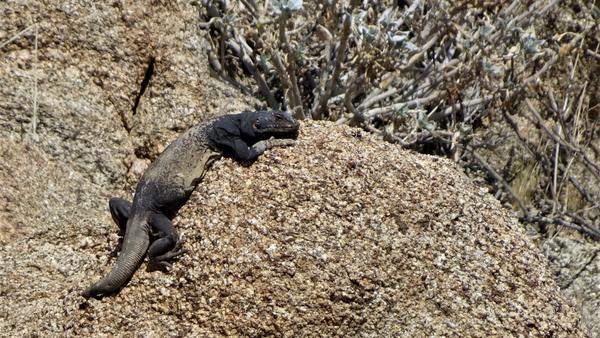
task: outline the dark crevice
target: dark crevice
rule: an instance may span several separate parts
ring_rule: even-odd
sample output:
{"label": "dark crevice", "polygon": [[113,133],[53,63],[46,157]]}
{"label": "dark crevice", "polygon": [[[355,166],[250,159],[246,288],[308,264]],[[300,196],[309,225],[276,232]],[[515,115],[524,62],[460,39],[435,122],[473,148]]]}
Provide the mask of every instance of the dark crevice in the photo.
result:
{"label": "dark crevice", "polygon": [[144,94],[149,84],[154,72],[155,57],[151,56],[148,61],[147,67],[137,95],[136,96],[132,109],[132,116],[127,116],[129,115],[127,111],[119,111],[119,113],[123,126],[128,133],[130,133],[132,129],[132,125],[130,125],[131,117],[135,115],[137,112],[141,98]]}
{"label": "dark crevice", "polygon": [[132,114],[135,115],[138,107],[139,105],[140,100],[149,84],[154,71],[155,57],[151,56],[149,59],[145,74],[140,86],[140,89],[135,99],[134,104],[132,108]]}

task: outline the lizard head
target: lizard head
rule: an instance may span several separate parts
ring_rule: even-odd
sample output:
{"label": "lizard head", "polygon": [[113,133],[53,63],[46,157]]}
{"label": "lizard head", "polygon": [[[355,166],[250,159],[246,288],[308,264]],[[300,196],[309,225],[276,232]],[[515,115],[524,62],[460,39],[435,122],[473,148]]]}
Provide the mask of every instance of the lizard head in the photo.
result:
{"label": "lizard head", "polygon": [[267,139],[271,137],[280,138],[295,138],[298,136],[299,122],[293,118],[289,112],[285,111],[275,111],[262,111],[248,112],[247,127],[245,128],[249,128],[248,134],[252,134],[259,139]]}

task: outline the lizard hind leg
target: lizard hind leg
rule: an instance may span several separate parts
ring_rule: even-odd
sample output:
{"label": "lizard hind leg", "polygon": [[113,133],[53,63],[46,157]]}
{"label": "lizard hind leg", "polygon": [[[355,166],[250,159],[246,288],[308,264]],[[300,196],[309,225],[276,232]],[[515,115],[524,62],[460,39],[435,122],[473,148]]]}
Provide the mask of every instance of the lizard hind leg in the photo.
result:
{"label": "lizard hind leg", "polygon": [[122,236],[125,234],[126,225],[128,220],[130,216],[131,211],[132,203],[124,199],[116,197],[114,197],[109,200],[109,207],[112,218],[119,228],[119,235]]}
{"label": "lizard hind leg", "polygon": [[131,213],[132,203],[126,200],[121,198],[114,197],[109,200],[109,207],[112,218],[117,225],[119,229],[118,234],[119,237],[117,247],[111,252],[110,257],[116,257],[119,251],[121,251],[123,239],[126,229],[126,225]]}
{"label": "lizard hind leg", "polygon": [[160,270],[166,272],[172,267],[169,261],[181,255],[186,252],[181,247],[181,242],[175,229],[169,218],[161,214],[155,214],[150,220],[150,225],[153,231],[153,236],[155,239],[150,246],[148,250],[149,263],[147,270],[152,271]]}

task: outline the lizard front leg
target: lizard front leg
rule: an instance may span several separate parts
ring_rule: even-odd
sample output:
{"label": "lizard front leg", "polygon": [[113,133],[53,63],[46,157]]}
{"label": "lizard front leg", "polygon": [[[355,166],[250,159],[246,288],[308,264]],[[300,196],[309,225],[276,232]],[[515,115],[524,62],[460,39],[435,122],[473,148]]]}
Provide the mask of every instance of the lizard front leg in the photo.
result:
{"label": "lizard front leg", "polygon": [[266,150],[271,149],[275,147],[282,147],[291,146],[296,144],[296,140],[292,139],[276,139],[272,137],[269,139],[260,141],[254,144],[251,148],[259,155],[263,154]]}
{"label": "lizard front leg", "polygon": [[296,141],[292,139],[276,139],[272,138],[267,140],[258,141],[251,146],[247,145],[243,140],[237,138],[229,141],[231,143],[227,145],[233,150],[233,157],[243,165],[250,165],[261,155],[268,149],[276,147],[281,147],[294,145]]}

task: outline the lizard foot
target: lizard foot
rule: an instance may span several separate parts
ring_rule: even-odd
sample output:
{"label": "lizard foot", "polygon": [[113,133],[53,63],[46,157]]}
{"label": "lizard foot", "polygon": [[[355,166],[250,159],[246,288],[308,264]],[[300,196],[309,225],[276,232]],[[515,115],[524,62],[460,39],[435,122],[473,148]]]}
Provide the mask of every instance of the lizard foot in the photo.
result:
{"label": "lizard foot", "polygon": [[172,264],[166,261],[160,261],[152,260],[148,263],[146,271],[147,270],[149,272],[160,271],[164,273],[169,273],[172,268]]}
{"label": "lizard foot", "polygon": [[160,271],[167,273],[172,269],[172,264],[170,261],[179,256],[183,255],[187,250],[182,249],[177,251],[172,251],[166,254],[152,259],[148,262],[147,268],[147,272]]}
{"label": "lizard foot", "polygon": [[186,253],[186,250],[181,248],[181,241],[179,241],[174,249],[162,255],[151,258],[147,266],[147,271],[150,272],[156,271],[158,270],[166,273],[170,271],[172,267],[171,261]]}

